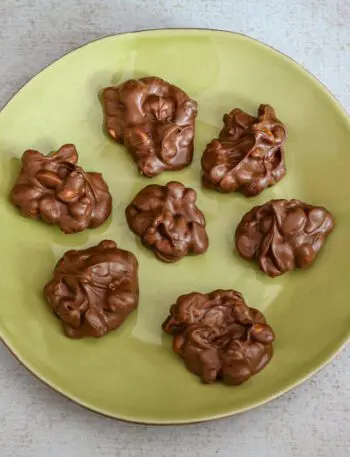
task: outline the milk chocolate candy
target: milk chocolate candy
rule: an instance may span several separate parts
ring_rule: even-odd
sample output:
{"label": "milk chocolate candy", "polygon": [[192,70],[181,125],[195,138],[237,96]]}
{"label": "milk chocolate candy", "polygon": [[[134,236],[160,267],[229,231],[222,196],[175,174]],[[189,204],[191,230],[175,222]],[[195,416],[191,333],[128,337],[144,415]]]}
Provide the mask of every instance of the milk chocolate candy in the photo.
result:
{"label": "milk chocolate candy", "polygon": [[186,188],[183,184],[176,182],[171,182],[164,186],[154,184],[147,186],[139,192],[126,209],[126,218],[130,229],[140,238],[143,245],[152,250],[157,258],[165,262],[175,262],[187,255],[198,255],[204,253],[208,247],[208,238],[205,227],[205,217],[196,205],[196,192],[190,188]]}
{"label": "milk chocolate candy", "polygon": [[53,312],[62,322],[65,334],[71,338],[94,337],[101,337],[118,328],[138,305],[139,292],[137,270],[138,272],[138,263],[133,253],[117,248],[115,241],[105,240],[95,246],[82,250],[73,250],[66,252],[58,262],[55,268],[53,278],[44,288],[44,294]]}
{"label": "milk chocolate candy", "polygon": [[224,115],[224,126],[218,138],[211,141],[207,146],[202,157],[202,182],[205,187],[226,193],[233,192],[240,192],[248,197],[257,195],[268,187],[273,185],[282,179],[286,172],[283,146],[287,137],[286,129],[284,125],[276,116],[274,109],[269,105],[260,105],[258,112],[258,117],[254,117],[237,108]]}
{"label": "milk chocolate candy", "polygon": [[255,207],[246,214],[237,227],[235,237],[237,250],[244,259],[256,261],[263,272],[272,277],[278,276],[296,268],[307,268],[314,262],[326,239],[333,229],[334,223],[332,215],[323,207],[310,205],[297,200],[285,200],[272,200],[260,206]]}
{"label": "milk chocolate candy", "polygon": [[133,79],[126,82],[117,87],[109,87],[103,90],[102,99],[105,127],[110,137],[118,143],[125,144],[137,165],[140,173],[148,177],[153,177],[165,170],[179,170],[191,164],[193,156],[193,143],[197,110],[197,103],[193,100],[181,89],[157,77],[145,77],[137,80]]}
{"label": "milk chocolate candy", "polygon": [[163,324],[163,330],[173,336],[173,351],[181,357],[189,371],[199,376],[204,383],[211,383],[220,380],[229,385],[237,385],[246,381],[252,376],[262,370],[271,359],[273,354],[274,333],[261,312],[248,306],[240,293],[234,290],[216,290],[208,294],[204,294],[195,292],[180,296],[170,310],[170,314]]}
{"label": "milk chocolate candy", "polygon": [[46,156],[35,150],[26,150],[22,157],[22,168],[16,183],[11,191],[10,198],[11,202],[20,209],[22,215],[36,219],[40,219],[50,224],[56,224],[65,233],[69,234],[83,231],[88,228],[97,228],[110,216],[112,199],[107,185],[100,173],[84,171],[78,164],[78,154],[74,145],[66,144],[57,151]]}

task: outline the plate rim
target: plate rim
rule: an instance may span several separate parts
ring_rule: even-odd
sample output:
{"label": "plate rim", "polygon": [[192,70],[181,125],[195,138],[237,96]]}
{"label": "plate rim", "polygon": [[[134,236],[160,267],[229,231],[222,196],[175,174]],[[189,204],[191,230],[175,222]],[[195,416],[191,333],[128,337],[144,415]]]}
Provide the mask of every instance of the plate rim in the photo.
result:
{"label": "plate rim", "polygon": [[[231,417],[259,407],[280,397],[303,383],[318,373],[334,359],[347,345],[350,341],[350,329],[322,362],[296,381],[291,382],[274,394],[267,397],[249,406],[243,407],[234,411],[230,411],[226,413],[208,414],[198,419],[177,419],[163,420],[146,419],[140,420],[131,416],[120,415],[107,412],[102,408],[101,409],[90,404],[65,391],[58,385],[39,373],[13,349],[12,344],[5,339],[1,331],[0,340],[12,355],[34,378],[50,388],[57,393],[81,407],[96,414],[123,422],[145,425],[163,426],[186,425],[201,423]],[[158,28],[146,29],[117,33],[103,36],[83,44],[63,54],[44,67],[35,74],[18,89],[5,103],[0,109],[0,117],[8,105],[28,86],[43,72],[67,56],[73,54],[90,45],[105,40],[121,36],[140,34],[149,35],[160,33],[176,32],[180,34],[185,32],[232,35],[238,36],[259,45],[267,48],[283,57],[307,76],[315,81],[319,85],[321,90],[327,95],[349,123],[349,116],[345,108],[333,93],[314,75],[302,65],[286,54],[270,45],[267,44],[262,41],[245,34],[222,29],[193,27],[169,27],[165,28]]]}

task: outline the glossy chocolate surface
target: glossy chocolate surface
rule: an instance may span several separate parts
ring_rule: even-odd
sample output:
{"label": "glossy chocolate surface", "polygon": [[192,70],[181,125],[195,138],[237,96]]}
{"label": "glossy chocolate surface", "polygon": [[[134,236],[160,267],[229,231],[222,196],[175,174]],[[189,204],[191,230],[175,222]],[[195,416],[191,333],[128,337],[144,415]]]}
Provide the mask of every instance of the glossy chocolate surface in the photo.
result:
{"label": "glossy chocolate surface", "polygon": [[163,330],[174,336],[173,343],[173,349],[175,353],[182,357],[189,371],[199,376],[204,383],[211,383],[221,379],[225,384],[236,385],[243,383],[263,368],[271,359],[273,352],[272,343],[275,337],[271,328],[266,322],[265,318],[261,312],[253,308],[248,307],[240,293],[233,290],[216,290],[208,294],[192,293],[178,297],[177,301],[170,309],[170,314],[163,324]]}
{"label": "glossy chocolate surface", "polygon": [[66,144],[57,151],[46,156],[35,150],[26,150],[22,157],[22,168],[16,183],[11,191],[10,198],[11,202],[21,210],[22,215],[32,218],[38,218],[50,224],[56,224],[63,232],[68,234],[82,231],[86,229],[99,227],[110,215],[112,198],[107,185],[100,173],[86,172],[78,165],[78,154],[74,145]]}
{"label": "glossy chocolate surface", "polygon": [[334,222],[332,215],[324,208],[307,204],[297,200],[271,200],[263,205],[255,207],[245,215],[237,227],[235,235],[236,241],[236,247],[239,253],[243,258],[256,261],[261,269],[268,275],[272,277],[278,276],[296,268],[306,268],[314,262],[325,241],[328,234],[333,230]]}
{"label": "glossy chocolate surface", "polygon": [[61,321],[66,335],[71,338],[94,337],[101,337],[120,326],[131,312],[137,307],[139,294],[137,273],[138,263],[135,256],[130,252],[118,249],[114,241],[105,240],[93,247],[83,250],[68,250],[56,265],[53,278],[44,288],[44,294],[52,310]]}
{"label": "glossy chocolate surface", "polygon": [[197,113],[197,103],[179,88],[157,77],[146,77],[137,80],[133,79],[128,81],[117,87],[107,87],[102,94],[102,99],[105,121],[105,127],[109,135],[117,142],[125,145],[129,150],[141,173],[148,177],[153,177],[165,170],[178,170],[187,166],[192,162],[195,121]]}
{"label": "glossy chocolate surface", "polygon": [[205,218],[203,214],[196,206],[196,192],[190,188],[186,188],[183,184],[176,182],[170,182],[165,186],[155,184],[147,186],[140,191],[126,209],[126,219],[131,230],[139,236],[144,246],[152,250],[158,259],[167,262],[175,262],[187,255],[192,254],[196,255],[204,253],[208,247],[208,238],[205,227]]}
{"label": "glossy chocolate surface", "polygon": [[257,195],[267,188],[282,179],[286,172],[283,146],[287,136],[285,126],[277,119],[274,109],[269,105],[260,105],[257,118],[250,115],[237,108],[223,116],[224,125],[218,139],[212,140],[207,146],[202,157],[202,182],[204,186],[222,192],[241,192],[247,197]]}

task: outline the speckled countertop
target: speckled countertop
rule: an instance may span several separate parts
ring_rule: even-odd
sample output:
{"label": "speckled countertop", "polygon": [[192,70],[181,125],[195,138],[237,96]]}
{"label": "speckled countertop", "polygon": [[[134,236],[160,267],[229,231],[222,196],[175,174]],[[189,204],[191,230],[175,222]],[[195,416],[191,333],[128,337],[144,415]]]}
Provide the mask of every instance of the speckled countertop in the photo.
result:
{"label": "speckled countertop", "polygon": [[[310,380],[282,397],[260,408],[232,418],[210,423],[181,427],[151,427],[126,424],[100,417],[83,409],[58,395],[29,375],[0,342],[0,457],[144,457],[232,457],[350,457],[350,345],[333,362]],[[270,44],[292,57],[308,69],[328,87],[350,113],[350,0],[209,0],[0,0],[0,107],[31,77],[66,52],[97,38],[119,32],[151,28],[176,27],[197,27],[225,29],[244,33]]]}

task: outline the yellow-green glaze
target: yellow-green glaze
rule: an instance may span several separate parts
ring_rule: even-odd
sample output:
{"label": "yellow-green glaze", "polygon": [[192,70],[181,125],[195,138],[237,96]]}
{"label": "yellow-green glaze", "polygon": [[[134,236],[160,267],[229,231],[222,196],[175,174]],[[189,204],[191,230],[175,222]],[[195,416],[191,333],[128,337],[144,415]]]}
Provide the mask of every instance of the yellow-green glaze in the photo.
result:
{"label": "yellow-green glaze", "polygon": [[[259,405],[295,386],[327,362],[349,338],[350,310],[348,289],[350,266],[350,190],[349,119],[325,88],[294,62],[266,46],[241,35],[203,30],[164,30],[114,36],[87,45],[62,58],[31,80],[0,113],[1,261],[0,288],[0,336],[26,367],[58,391],[81,404],[109,416],[132,421],[163,424],[198,421],[230,415]],[[233,288],[242,292],[249,304],[263,311],[276,333],[275,354],[267,368],[240,387],[206,386],[186,370],[181,360],[171,352],[171,338],[162,334],[161,323],[178,295],[194,291],[206,292],[217,288]],[[102,112],[98,96],[103,87],[146,75],[157,75],[179,86],[199,102],[194,165],[181,172],[165,173],[153,180],[141,177],[125,149],[109,140],[102,131]],[[56,261],[66,250],[92,245],[105,238],[115,240],[121,248],[132,251],[139,260],[140,306],[120,329],[101,339],[70,340],[63,335],[60,323],[51,313],[42,297],[42,288],[50,278]],[[8,201],[8,194],[19,170],[19,158],[27,147],[49,152],[68,142],[75,143],[79,152],[81,165],[87,170],[101,171],[113,194],[113,217],[100,228],[75,235],[64,235],[55,227],[24,218]],[[237,106],[255,115],[259,103],[270,103],[288,128],[289,136],[286,147],[287,175],[280,183],[251,200],[239,194],[224,195],[211,191],[202,191],[200,184],[200,159],[204,146],[222,127],[222,114]],[[296,271],[275,279],[269,278],[233,253],[233,236],[236,225],[247,210],[272,198],[291,197],[326,206],[335,216],[336,226],[314,266],[306,271]],[[164,183],[176,179],[198,190],[198,205],[206,214],[210,245],[207,254],[168,265],[160,262],[136,240],[125,223],[124,210],[137,191],[150,182]]]}

